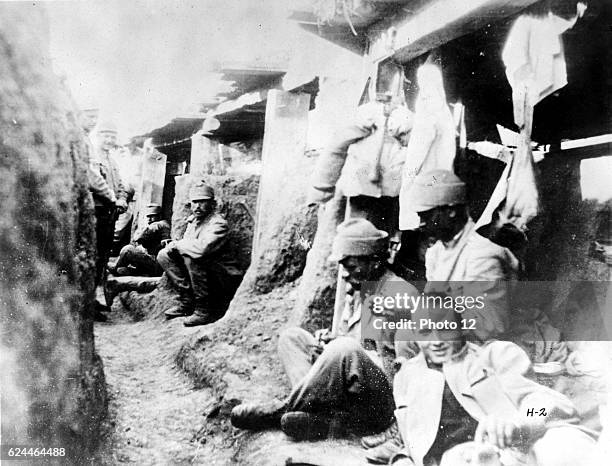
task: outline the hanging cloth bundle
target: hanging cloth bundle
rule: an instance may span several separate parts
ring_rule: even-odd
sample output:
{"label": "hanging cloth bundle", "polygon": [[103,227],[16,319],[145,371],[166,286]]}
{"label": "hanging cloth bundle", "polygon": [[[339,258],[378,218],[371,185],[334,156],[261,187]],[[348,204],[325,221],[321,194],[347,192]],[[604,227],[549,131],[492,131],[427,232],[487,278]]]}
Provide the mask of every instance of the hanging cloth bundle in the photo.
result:
{"label": "hanging cloth bundle", "polygon": [[414,124],[412,130],[406,153],[406,160],[403,167],[401,188],[399,200],[400,204],[399,225],[400,230],[412,230],[419,227],[419,217],[408,201],[410,188],[418,175],[436,169],[440,169],[452,171],[456,152],[456,136],[455,121],[447,103],[443,83],[442,72],[437,65],[426,63],[420,67],[417,73],[419,92],[415,106]]}
{"label": "hanging cloth bundle", "polygon": [[531,137],[534,106],[541,100],[567,84],[567,73],[561,38],[561,34],[574,25],[577,19],[583,15],[586,8],[584,4],[578,3],[576,16],[570,20],[566,20],[550,13],[542,18],[524,14],[518,18],[511,29],[502,54],[508,80],[512,88],[512,93],[515,122],[520,129],[519,143],[514,157],[506,167],[481,217],[477,223],[477,228],[491,223],[497,210],[500,223],[511,223],[521,231],[525,231],[528,222],[539,213],[539,201],[533,156],[531,149]]}

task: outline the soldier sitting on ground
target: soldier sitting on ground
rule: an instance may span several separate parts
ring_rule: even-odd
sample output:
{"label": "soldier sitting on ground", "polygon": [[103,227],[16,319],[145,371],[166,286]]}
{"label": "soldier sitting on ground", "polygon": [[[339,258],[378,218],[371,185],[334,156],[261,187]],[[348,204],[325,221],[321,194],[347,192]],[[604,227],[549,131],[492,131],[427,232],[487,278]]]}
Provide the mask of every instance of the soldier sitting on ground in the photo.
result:
{"label": "soldier sitting on ground", "polygon": [[122,248],[119,254],[118,260],[114,266],[109,266],[109,271],[116,275],[153,276],[160,276],[163,272],[163,270],[157,261],[156,257],[166,241],[170,239],[170,226],[167,221],[161,219],[161,207],[157,204],[149,204],[145,212],[147,218],[148,224],[142,232],[135,237],[134,244],[127,245]]}
{"label": "soldier sitting on ground", "polygon": [[398,284],[416,295],[416,289],[391,272],[386,266],[388,251],[388,233],[377,229],[368,220],[356,218],[342,223],[334,240],[331,259],[343,265],[343,277],[355,291],[352,302],[344,310],[338,337],[331,339],[323,332],[314,336],[302,328],[289,328],[279,336],[278,353],[292,386],[291,394],[283,401],[277,400],[262,404],[243,404],[234,408],[230,419],[235,427],[254,430],[279,427],[288,435],[298,440],[322,438],[341,435],[349,431],[362,435],[380,432],[392,423],[394,406],[390,382],[382,367],[382,361],[373,346],[366,350],[365,346],[373,342],[366,340],[362,343],[362,307],[369,296],[386,294]]}
{"label": "soldier sitting on ground", "polygon": [[232,253],[227,247],[228,226],[226,220],[216,212],[216,203],[213,189],[202,182],[198,182],[190,189],[190,195],[192,215],[188,219],[188,224],[183,239],[169,242],[157,255],[157,260],[171,282],[178,291],[179,303],[164,312],[167,319],[189,316],[184,322],[185,326],[204,325],[213,322],[222,316],[239,283],[241,275]]}
{"label": "soldier sitting on ground", "polygon": [[[590,464],[586,454],[596,445],[588,431],[577,424],[578,418],[576,410],[571,401],[561,394],[529,379],[532,368],[530,360],[521,348],[511,342],[494,341],[481,346],[467,342],[461,330],[461,315],[450,309],[420,308],[413,316],[416,326],[412,337],[418,340],[420,351],[419,355],[403,364],[394,379],[395,414],[405,448],[388,463],[397,466],[453,466],[481,464],[551,466]],[[453,329],[450,323],[458,324]]]}

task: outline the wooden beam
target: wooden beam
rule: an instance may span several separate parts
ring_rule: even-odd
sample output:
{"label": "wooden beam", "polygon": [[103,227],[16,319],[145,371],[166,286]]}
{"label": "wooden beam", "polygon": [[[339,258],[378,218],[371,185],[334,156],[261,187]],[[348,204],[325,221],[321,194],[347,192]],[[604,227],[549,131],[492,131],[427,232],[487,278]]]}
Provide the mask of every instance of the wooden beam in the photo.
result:
{"label": "wooden beam", "polygon": [[547,153],[546,158],[553,157],[569,157],[582,159],[595,158],[612,155],[612,143],[608,142],[604,142],[602,143],[565,149],[559,151]]}
{"label": "wooden beam", "polygon": [[392,56],[402,62],[409,61],[438,46],[481,28],[487,24],[514,14],[539,0],[435,0],[426,3],[418,10],[413,12],[409,11],[403,14],[376,24],[369,28],[371,43],[369,55],[373,63]]}

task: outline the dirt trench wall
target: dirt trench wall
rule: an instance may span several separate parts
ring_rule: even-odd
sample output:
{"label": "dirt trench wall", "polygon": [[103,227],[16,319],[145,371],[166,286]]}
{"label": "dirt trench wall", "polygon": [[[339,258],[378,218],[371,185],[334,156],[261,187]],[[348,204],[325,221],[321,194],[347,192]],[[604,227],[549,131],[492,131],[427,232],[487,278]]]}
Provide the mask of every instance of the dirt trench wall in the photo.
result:
{"label": "dirt trench wall", "polygon": [[101,422],[106,413],[106,396],[102,364],[94,349],[93,322],[89,313],[94,291],[94,263],[95,253],[93,203],[88,189],[85,145],[73,103],[52,70],[47,48],[49,41],[46,18],[39,5],[2,3],[0,7],[0,177],[0,206],[0,299],[1,303],[0,384],[2,388],[2,444],[66,447],[69,457],[62,462],[83,463],[96,446]]}

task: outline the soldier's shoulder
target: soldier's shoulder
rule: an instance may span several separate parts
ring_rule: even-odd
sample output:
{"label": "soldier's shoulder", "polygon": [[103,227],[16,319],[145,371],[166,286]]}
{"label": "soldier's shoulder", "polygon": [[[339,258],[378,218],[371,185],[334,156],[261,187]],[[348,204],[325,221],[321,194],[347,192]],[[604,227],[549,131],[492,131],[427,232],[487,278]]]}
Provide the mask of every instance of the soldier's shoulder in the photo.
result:
{"label": "soldier's shoulder", "polygon": [[477,257],[506,257],[509,251],[508,249],[495,243],[489,239],[475,231],[470,234],[466,247],[468,253],[469,252],[470,256]]}
{"label": "soldier's shoulder", "polygon": [[379,286],[377,291],[382,294],[389,294],[389,295],[397,293],[418,295],[418,291],[414,285],[400,277],[390,270],[387,270],[380,280]]}
{"label": "soldier's shoulder", "polygon": [[511,250],[505,247],[499,245],[476,232],[473,232],[468,241],[466,248],[466,252],[468,256],[468,262],[494,261],[502,265],[508,273],[515,272],[519,269],[519,260]]}
{"label": "soldier's shoulder", "polygon": [[170,229],[170,225],[168,221],[166,220],[158,220],[160,221],[153,222],[151,225],[153,228],[158,229]]}
{"label": "soldier's shoulder", "polygon": [[215,213],[211,216],[210,223],[215,223],[213,224],[227,226],[228,223],[226,219],[222,215],[218,213]]}

